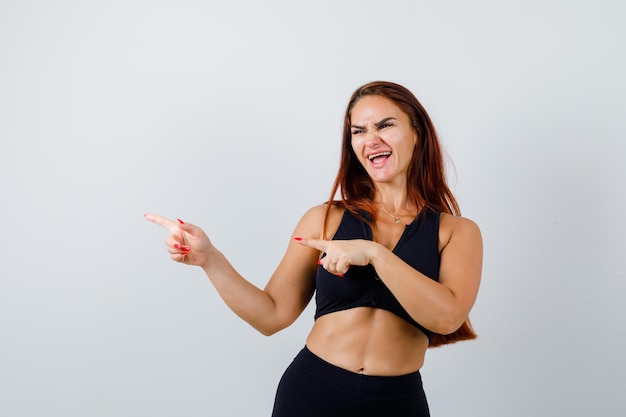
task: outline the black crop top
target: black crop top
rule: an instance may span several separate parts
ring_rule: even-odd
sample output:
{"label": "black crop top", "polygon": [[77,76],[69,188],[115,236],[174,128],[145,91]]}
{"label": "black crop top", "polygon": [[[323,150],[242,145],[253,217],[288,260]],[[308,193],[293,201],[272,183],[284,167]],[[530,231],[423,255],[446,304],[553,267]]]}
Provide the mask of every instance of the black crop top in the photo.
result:
{"label": "black crop top", "polygon": [[[433,333],[422,326],[411,317],[377,275],[373,265],[365,266],[351,266],[342,278],[328,272],[321,266],[317,269],[316,280],[316,307],[315,320],[325,314],[364,306],[384,309],[393,313],[415,326],[425,333],[430,340]],[[434,280],[438,281],[440,259],[438,247],[438,236],[440,213],[423,210],[412,223],[406,226],[402,235],[393,250],[394,253],[412,267]],[[372,231],[368,224],[359,219],[346,209],[340,224],[332,240],[366,239],[372,241]]]}

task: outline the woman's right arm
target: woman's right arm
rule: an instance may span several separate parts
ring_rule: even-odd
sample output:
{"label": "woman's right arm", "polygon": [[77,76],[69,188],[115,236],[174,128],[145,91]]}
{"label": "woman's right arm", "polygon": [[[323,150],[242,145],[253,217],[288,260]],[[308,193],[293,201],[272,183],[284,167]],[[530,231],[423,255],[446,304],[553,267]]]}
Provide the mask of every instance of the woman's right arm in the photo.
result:
{"label": "woman's right arm", "polygon": [[188,223],[175,222],[169,219],[151,214],[144,216],[149,220],[167,228],[171,234],[166,238],[165,242],[172,259],[179,262],[202,267],[221,297],[231,310],[264,335],[270,335],[284,329],[296,320],[310,300],[314,291],[314,278],[320,251],[297,244],[292,237],[319,238],[324,218],[326,206],[318,206],[307,211],[296,226],[284,256],[264,289],[260,289],[241,276],[222,253],[214,246],[201,228]]}

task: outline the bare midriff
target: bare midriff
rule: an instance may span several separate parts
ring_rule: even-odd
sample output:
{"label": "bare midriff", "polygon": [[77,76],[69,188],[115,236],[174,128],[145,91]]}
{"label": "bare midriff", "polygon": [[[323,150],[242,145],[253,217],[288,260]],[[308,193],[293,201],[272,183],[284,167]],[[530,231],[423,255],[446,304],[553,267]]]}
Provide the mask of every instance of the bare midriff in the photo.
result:
{"label": "bare midriff", "polygon": [[422,367],[426,350],[428,346],[428,339],[422,331],[392,313],[381,309],[366,307],[360,307],[327,314],[317,319],[306,341],[307,348],[313,353],[327,362],[352,372],[378,376],[396,376],[408,374],[417,371]]}

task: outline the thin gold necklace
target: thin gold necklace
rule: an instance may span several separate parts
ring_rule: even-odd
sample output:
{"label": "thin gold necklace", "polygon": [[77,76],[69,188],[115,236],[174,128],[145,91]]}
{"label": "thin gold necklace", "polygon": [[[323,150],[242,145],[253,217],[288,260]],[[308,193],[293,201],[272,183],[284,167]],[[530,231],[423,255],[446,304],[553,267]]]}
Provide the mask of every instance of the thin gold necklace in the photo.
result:
{"label": "thin gold necklace", "polygon": [[383,211],[389,215],[393,218],[394,218],[396,224],[399,224],[401,222],[399,216],[397,216],[393,214],[388,211],[383,207],[382,206]]}

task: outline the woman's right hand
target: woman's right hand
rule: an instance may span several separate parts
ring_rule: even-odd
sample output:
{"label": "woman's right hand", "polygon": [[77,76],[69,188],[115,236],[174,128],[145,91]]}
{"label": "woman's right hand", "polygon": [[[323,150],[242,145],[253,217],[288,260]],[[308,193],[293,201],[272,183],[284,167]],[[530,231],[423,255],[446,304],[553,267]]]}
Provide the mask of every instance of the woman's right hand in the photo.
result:
{"label": "woman's right hand", "polygon": [[186,223],[179,219],[176,221],[154,214],[145,214],[144,216],[147,220],[160,225],[171,233],[165,239],[165,243],[172,260],[190,265],[195,265],[205,267],[208,262],[210,251],[214,248],[209,238],[201,228],[192,224]]}

